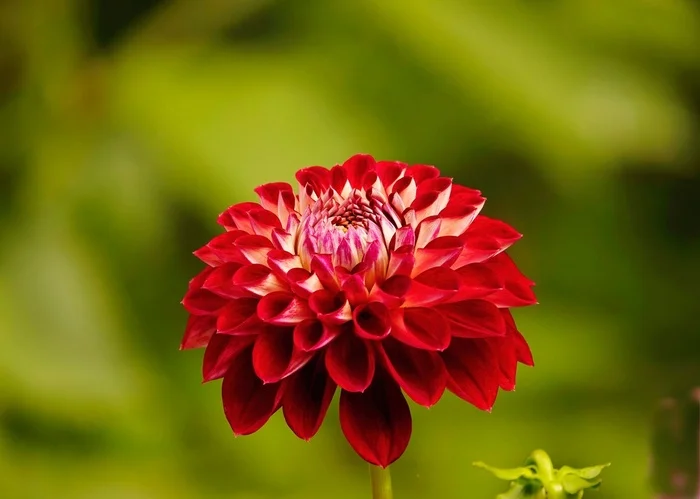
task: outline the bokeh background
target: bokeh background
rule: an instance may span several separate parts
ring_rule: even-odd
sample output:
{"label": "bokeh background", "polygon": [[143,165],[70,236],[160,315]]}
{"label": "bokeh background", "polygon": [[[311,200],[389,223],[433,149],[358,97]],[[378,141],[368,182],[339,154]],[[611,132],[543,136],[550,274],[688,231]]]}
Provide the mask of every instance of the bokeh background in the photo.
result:
{"label": "bokeh background", "polygon": [[396,498],[491,499],[507,485],[470,466],[474,459],[505,467],[516,466],[537,446],[548,450],[557,464],[582,466],[611,461],[601,492],[589,494],[602,499],[648,499],[648,469],[652,411],[660,397],[684,390],[700,379],[700,327],[697,320],[700,272],[700,5],[689,0],[588,0],[468,2],[460,0],[1,0],[0,5],[0,497],[10,499],[368,498],[367,469],[342,438],[334,405],[319,435],[308,444],[295,438],[278,415],[258,434],[234,439],[222,413],[218,382],[200,385],[201,351],[178,352],[186,315],[179,302],[200,263],[190,254],[219,231],[214,219],[228,205],[253,198],[252,188],[267,181],[292,180],[295,169],[316,164],[331,166],[358,152],[414,163],[430,163],[489,197],[484,213],[507,220],[526,235],[510,252],[537,285],[540,306],[515,311],[535,354],[536,368],[520,370],[517,392],[502,394],[492,414],[483,413],[449,395],[431,410],[414,408],[414,434],[408,451],[393,468]]}

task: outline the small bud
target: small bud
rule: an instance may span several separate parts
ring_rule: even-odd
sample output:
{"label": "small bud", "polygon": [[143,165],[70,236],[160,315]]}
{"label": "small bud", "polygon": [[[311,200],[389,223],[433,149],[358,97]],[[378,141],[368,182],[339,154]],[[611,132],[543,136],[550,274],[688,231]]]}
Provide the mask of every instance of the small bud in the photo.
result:
{"label": "small bud", "polygon": [[491,467],[477,461],[474,465],[491,472],[498,478],[512,482],[509,491],[496,497],[497,499],[582,499],[585,489],[597,489],[602,481],[599,475],[608,464],[578,469],[565,466],[559,469],[554,469],[550,458],[547,453],[542,450],[535,450],[526,461],[525,466],[511,469],[500,469]]}

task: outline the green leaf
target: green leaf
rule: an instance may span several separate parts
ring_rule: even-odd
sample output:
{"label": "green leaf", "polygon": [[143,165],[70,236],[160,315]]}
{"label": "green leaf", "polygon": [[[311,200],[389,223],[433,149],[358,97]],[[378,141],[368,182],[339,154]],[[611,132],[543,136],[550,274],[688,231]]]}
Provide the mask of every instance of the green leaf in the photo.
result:
{"label": "green leaf", "polygon": [[533,466],[525,467],[520,467],[509,469],[500,469],[489,466],[482,462],[474,462],[473,465],[486,470],[490,472],[500,479],[512,481],[522,478],[529,479],[535,479],[537,476],[537,471]]}
{"label": "green leaf", "polygon": [[595,478],[601,473],[604,468],[609,467],[611,463],[606,463],[606,464],[588,467],[579,469],[575,469],[568,466],[564,466],[559,469],[558,474],[561,478],[566,475],[573,474],[584,479],[590,480]]}

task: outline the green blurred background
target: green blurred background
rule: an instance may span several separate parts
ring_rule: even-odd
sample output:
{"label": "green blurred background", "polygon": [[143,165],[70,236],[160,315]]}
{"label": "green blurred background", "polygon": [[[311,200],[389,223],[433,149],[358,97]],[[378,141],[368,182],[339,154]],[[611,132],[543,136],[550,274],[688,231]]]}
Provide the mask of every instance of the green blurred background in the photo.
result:
{"label": "green blurred background", "polygon": [[489,499],[507,486],[469,465],[474,459],[505,467],[518,465],[534,448],[544,447],[559,465],[582,466],[610,461],[600,499],[650,498],[647,469],[651,417],[657,398],[685,389],[700,378],[700,327],[697,320],[700,274],[700,157],[700,5],[689,0],[559,0],[472,2],[461,0],[0,0],[0,497],[9,499],[368,498],[367,469],[342,438],[334,405],[319,435],[307,444],[288,431],[280,414],[254,436],[234,439],[222,413],[219,383],[200,385],[201,351],[178,352],[186,315],[179,302],[200,264],[190,253],[217,233],[216,216],[229,204],[255,198],[251,189],[265,181],[292,180],[296,169],[310,164],[333,165],[360,151],[412,163],[433,163],[462,183],[481,189],[489,199],[484,213],[507,220],[526,235],[511,253],[537,285],[540,306],[515,311],[534,352],[537,367],[521,369],[516,393],[502,393],[492,414],[483,413],[449,395],[430,411],[414,407],[414,434],[408,451],[393,468],[396,498]]}

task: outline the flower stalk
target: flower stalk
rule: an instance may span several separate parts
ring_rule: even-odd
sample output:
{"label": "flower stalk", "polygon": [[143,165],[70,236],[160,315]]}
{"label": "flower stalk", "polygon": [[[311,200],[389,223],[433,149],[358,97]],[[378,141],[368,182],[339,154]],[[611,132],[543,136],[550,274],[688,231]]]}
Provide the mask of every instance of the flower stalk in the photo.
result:
{"label": "flower stalk", "polygon": [[392,485],[390,471],[388,467],[384,468],[370,464],[369,466],[372,495],[372,499],[393,499]]}

